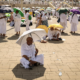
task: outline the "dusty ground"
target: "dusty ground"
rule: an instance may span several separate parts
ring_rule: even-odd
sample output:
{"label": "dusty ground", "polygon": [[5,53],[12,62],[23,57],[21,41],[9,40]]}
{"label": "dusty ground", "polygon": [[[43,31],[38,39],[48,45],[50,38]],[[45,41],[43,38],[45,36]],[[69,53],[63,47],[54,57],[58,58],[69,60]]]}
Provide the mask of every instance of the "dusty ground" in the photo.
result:
{"label": "dusty ground", "polygon": [[[58,42],[56,41],[52,42],[48,42],[45,44],[44,44],[37,42],[35,43],[37,48],[39,49],[39,54],[44,54],[44,66],[35,67],[33,70],[30,70],[21,68],[19,64],[20,64],[21,54],[21,49],[20,49],[21,47],[17,44],[16,43],[16,42],[18,38],[18,36],[15,36],[14,28],[9,26],[9,24],[7,24],[7,37],[5,39],[1,38],[0,39],[0,80],[80,80],[80,24],[79,22],[77,34],[73,35],[69,33],[70,31],[70,24],[68,21],[68,27],[65,31],[65,34],[62,35],[62,38],[66,40],[64,42],[60,41]],[[49,20],[49,24],[55,23],[58,21],[54,18],[51,19],[53,20]],[[25,27],[21,27],[21,34],[26,30]],[[62,72],[62,76],[59,76],[59,72]],[[30,28],[35,28],[35,23],[34,25]],[[35,20],[34,18],[33,21]]]}

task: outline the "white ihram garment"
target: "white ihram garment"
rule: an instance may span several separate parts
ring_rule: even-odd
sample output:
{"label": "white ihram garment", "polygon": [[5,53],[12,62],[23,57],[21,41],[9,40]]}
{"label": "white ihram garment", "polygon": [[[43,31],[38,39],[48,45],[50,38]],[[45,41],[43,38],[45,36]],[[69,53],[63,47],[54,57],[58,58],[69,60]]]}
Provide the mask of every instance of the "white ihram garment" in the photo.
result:
{"label": "white ihram garment", "polygon": [[50,16],[48,11],[47,14],[48,19],[50,19]]}
{"label": "white ihram garment", "polygon": [[54,18],[55,15],[55,10],[52,10],[52,14]]}
{"label": "white ihram garment", "polygon": [[60,16],[60,24],[65,28],[60,29],[62,30],[65,30],[67,26],[67,17],[63,12]]}
{"label": "white ihram garment", "polygon": [[48,20],[47,19],[47,18],[44,12],[42,16],[42,21]]}
{"label": "white ihram garment", "polygon": [[31,20],[28,19],[30,18],[28,18],[30,14],[27,12],[25,15],[26,20],[25,18],[26,24],[26,30],[29,30],[30,29],[29,26]]}
{"label": "white ihram garment", "polygon": [[60,13],[56,12],[56,17],[59,18],[59,14]]}
{"label": "white ihram garment", "polygon": [[[59,30],[55,30],[51,31],[50,28],[48,32],[48,37],[50,40],[53,39],[57,39],[57,37],[58,33],[60,38],[61,35],[61,32]],[[52,37],[55,35],[56,37]]]}
{"label": "white ihram garment", "polygon": [[75,32],[76,31],[77,31],[78,19],[78,18],[77,14],[74,14],[73,18],[72,16],[70,20],[71,24],[71,31]]}
{"label": "white ihram garment", "polygon": [[39,20],[38,18],[40,18],[41,13],[40,15],[40,12],[37,16],[37,23],[36,26],[37,28],[39,25],[39,23],[40,19]]}
{"label": "white ihram garment", "polygon": [[14,12],[13,16],[15,24],[15,32],[19,32],[20,30],[21,21],[21,17],[20,14],[15,14]]}
{"label": "white ihram garment", "polygon": [[[28,47],[27,43],[26,43],[21,46],[21,50],[22,56],[25,55],[31,59],[29,60],[32,60],[38,62],[43,65],[44,64],[43,55],[41,54],[42,55],[37,55],[35,58],[35,52],[36,54],[35,48],[33,44],[29,46]],[[21,63],[24,67],[25,68],[29,68],[29,66],[28,66],[30,62],[26,59],[23,57],[22,58],[20,61]]]}
{"label": "white ihram garment", "polygon": [[[0,19],[0,34],[6,34],[6,19],[4,18],[2,19]],[[5,15],[0,13],[0,17],[4,17]]]}

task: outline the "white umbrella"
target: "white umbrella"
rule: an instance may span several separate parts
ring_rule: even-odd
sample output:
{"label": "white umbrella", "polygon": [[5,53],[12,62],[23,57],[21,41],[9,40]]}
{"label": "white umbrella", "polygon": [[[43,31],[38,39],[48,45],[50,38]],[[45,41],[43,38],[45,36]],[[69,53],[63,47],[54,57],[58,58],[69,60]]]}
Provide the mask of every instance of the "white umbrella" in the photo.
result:
{"label": "white umbrella", "polygon": [[20,45],[25,44],[23,43],[27,43],[26,42],[27,37],[32,37],[34,42],[40,40],[42,40],[40,39],[46,35],[46,33],[44,29],[32,29],[30,30],[29,30],[23,33],[19,38],[16,43]]}
{"label": "white umbrella", "polygon": [[36,14],[39,14],[39,11],[35,11]]}
{"label": "white umbrella", "polygon": [[0,7],[0,13],[8,13],[13,11],[11,7],[7,5],[4,5]]}
{"label": "white umbrella", "polygon": [[10,7],[6,7],[4,8],[3,9],[3,10],[12,11],[14,10]]}
{"label": "white umbrella", "polygon": [[51,10],[50,9],[46,9],[47,12],[51,12]]}

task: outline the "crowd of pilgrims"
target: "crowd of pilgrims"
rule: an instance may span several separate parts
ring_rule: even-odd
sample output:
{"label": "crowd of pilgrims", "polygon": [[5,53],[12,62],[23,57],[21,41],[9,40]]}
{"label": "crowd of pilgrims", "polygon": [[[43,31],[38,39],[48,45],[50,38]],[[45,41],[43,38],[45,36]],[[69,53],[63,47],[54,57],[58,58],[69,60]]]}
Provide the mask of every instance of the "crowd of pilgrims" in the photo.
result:
{"label": "crowd of pilgrims", "polygon": [[[64,33],[65,28],[66,30],[67,24],[67,20],[69,20],[71,24],[71,32],[69,33],[74,33],[74,35],[76,30],[77,32],[78,18],[77,14],[74,14],[70,15],[69,13],[65,14],[67,13],[63,13],[59,15],[59,14],[56,10],[52,10],[52,11],[51,13],[47,12],[44,10],[43,10],[36,14],[34,10],[31,11],[33,11],[33,15],[31,16],[35,17],[36,23],[36,27],[35,25],[36,29],[39,25],[44,25],[48,27],[49,26],[48,24],[48,20],[52,19],[51,18],[51,14],[54,18],[56,15],[57,19],[60,19],[59,23],[64,27],[61,29],[54,28],[52,27],[48,29],[48,34],[43,37],[41,41],[41,43],[46,43],[47,40],[52,40],[57,41],[62,40],[60,36],[61,36],[61,33]],[[42,59],[44,59],[42,53],[41,55],[37,55],[38,53],[38,49],[36,48],[35,47],[33,43],[33,39],[30,37],[29,37],[26,39],[26,43],[21,46],[22,59],[20,60],[21,64],[21,67],[32,69],[34,64],[34,66],[42,65],[44,64],[44,60]],[[19,15],[19,11],[16,11],[16,13],[11,12],[11,15],[10,19],[11,23],[14,22],[15,24],[14,23],[14,27],[16,34],[16,36],[19,36],[20,34],[21,18],[20,13]],[[0,36],[1,38],[6,36],[6,19],[5,14],[0,13]],[[30,16],[29,11],[30,10],[25,10],[24,14],[25,14],[26,29],[25,29],[26,31],[30,30],[30,26],[29,26],[31,21],[33,20],[29,20],[29,14]],[[53,23],[54,25],[54,20]]]}

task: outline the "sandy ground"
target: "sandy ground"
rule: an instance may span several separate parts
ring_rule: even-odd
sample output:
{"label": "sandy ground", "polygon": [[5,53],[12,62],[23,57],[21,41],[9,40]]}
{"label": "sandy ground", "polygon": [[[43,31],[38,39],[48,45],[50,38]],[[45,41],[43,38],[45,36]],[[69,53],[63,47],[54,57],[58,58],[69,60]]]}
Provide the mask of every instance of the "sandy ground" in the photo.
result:
{"label": "sandy ground", "polygon": [[[64,41],[54,41],[48,42],[45,44],[39,42],[35,42],[36,46],[39,50],[39,54],[44,54],[44,66],[34,67],[34,69],[33,70],[25,69],[20,67],[21,51],[21,47],[17,44],[16,43],[16,42],[18,38],[18,36],[15,36],[14,28],[9,26],[9,24],[7,24],[7,37],[5,38],[0,38],[0,80],[80,80],[80,21],[78,25],[78,30],[76,34],[74,35],[70,34],[70,24],[68,21],[68,28],[66,28],[65,32],[66,33],[61,36],[61,37],[66,40]],[[56,18],[52,18],[52,20],[49,20],[49,25],[55,23],[57,23],[57,19]],[[21,35],[25,30],[26,32],[26,28],[25,27],[21,27]],[[36,24],[33,24],[34,25],[30,27],[32,28],[35,28]],[[62,72],[62,76],[59,76],[59,73]],[[33,23],[35,21],[34,17],[33,19]]]}

